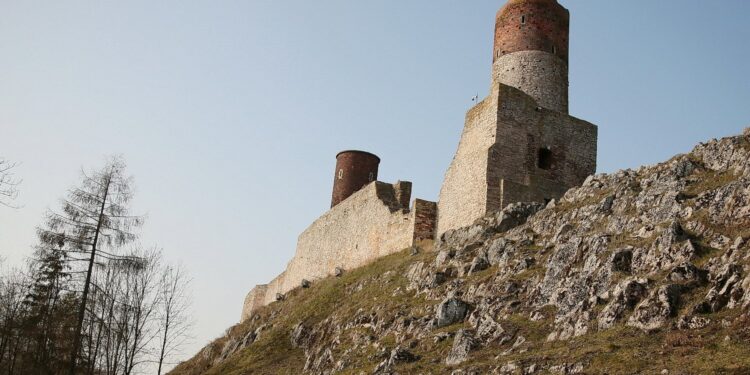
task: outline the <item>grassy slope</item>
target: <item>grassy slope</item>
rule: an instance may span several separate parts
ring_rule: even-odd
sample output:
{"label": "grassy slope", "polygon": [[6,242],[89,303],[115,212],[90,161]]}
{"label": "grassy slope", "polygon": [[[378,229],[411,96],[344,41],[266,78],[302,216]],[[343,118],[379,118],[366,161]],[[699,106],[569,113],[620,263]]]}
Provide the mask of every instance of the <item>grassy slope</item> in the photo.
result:
{"label": "grassy slope", "polygon": [[[533,344],[529,351],[500,355],[511,346],[490,345],[472,354],[472,362],[461,366],[486,369],[512,361],[524,364],[536,363],[540,364],[587,363],[586,373],[628,374],[637,373],[659,373],[663,369],[669,369],[671,374],[750,373],[750,326],[738,323],[729,327],[713,324],[703,330],[687,331],[665,331],[647,334],[620,324],[612,329],[587,335],[567,341],[546,342],[545,338],[549,331],[550,321],[533,322],[522,316],[512,316],[503,324],[515,328]],[[253,329],[270,318],[274,327],[263,332],[259,340],[219,365],[208,369],[199,355],[174,369],[173,374],[285,374],[300,373],[306,359],[302,350],[293,348],[290,341],[290,333],[300,321],[312,326],[335,313],[338,317],[353,317],[359,309],[372,310],[379,308],[380,313],[395,315],[399,312],[414,311],[428,304],[435,304],[439,301],[427,301],[410,293],[394,293],[397,289],[404,290],[407,282],[403,274],[411,263],[420,260],[432,260],[434,253],[411,256],[405,251],[379,260],[371,265],[353,271],[340,278],[329,278],[318,282],[309,289],[293,291],[284,302],[275,303],[259,311],[260,319],[231,328],[233,336]],[[428,339],[420,342],[412,351],[423,358],[418,362],[402,365],[397,368],[401,373],[443,373],[447,369],[441,364],[450,349],[451,339],[436,343]],[[348,364],[343,374],[371,373],[381,359],[371,358],[376,349],[371,348],[353,356],[355,360]],[[377,340],[385,347],[394,348],[394,336],[385,336]],[[710,317],[720,321],[723,315],[732,317],[741,311],[732,310]],[[493,275],[495,270],[489,269],[474,277],[479,279]],[[455,331],[464,326],[460,324],[434,331]],[[219,339],[214,344],[219,351],[225,339]],[[360,291],[349,293],[359,284],[364,285]],[[345,341],[339,348],[348,347]],[[350,335],[342,334],[343,341]]]}

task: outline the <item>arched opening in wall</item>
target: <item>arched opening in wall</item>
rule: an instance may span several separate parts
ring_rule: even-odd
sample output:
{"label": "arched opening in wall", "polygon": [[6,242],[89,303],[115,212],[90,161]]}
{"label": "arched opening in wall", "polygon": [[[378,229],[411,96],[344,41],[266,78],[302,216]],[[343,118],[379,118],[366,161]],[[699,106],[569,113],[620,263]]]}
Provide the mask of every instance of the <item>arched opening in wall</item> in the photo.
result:
{"label": "arched opening in wall", "polygon": [[552,168],[553,164],[553,155],[551,150],[547,147],[543,147],[539,149],[538,154],[537,164],[540,169],[548,170]]}

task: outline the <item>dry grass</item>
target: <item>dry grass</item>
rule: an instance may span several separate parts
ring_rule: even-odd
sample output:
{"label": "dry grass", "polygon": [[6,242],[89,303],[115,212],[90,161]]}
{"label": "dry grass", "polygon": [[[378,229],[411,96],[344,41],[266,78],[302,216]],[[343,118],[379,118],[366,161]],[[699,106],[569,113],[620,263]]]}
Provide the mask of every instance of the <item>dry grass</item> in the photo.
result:
{"label": "dry grass", "polygon": [[[587,374],[657,374],[667,368],[671,374],[733,374],[750,373],[750,329],[744,326],[723,327],[719,324],[713,324],[705,329],[694,331],[664,331],[648,334],[620,324],[609,330],[598,332],[592,325],[589,334],[566,341],[545,342],[551,330],[554,308],[544,310],[547,319],[535,322],[528,320],[528,314],[512,315],[501,322],[504,328],[529,340],[522,347],[503,356],[513,343],[488,345],[473,353],[470,360],[460,368],[473,368],[484,373],[511,361],[524,365],[538,364],[544,366],[584,362]],[[359,309],[376,312],[384,318],[407,314],[437,303],[409,293],[393,293],[406,287],[405,272],[414,261],[430,261],[435,254],[423,253],[412,257],[406,250],[340,277],[318,281],[309,289],[293,291],[284,302],[272,304],[259,312],[260,322],[272,317],[273,327],[264,332],[259,340],[218,366],[208,369],[199,356],[175,368],[174,374],[288,374],[301,373],[305,360],[304,351],[292,347],[289,334],[299,321],[312,325],[332,316],[345,322],[354,317]],[[399,365],[395,370],[404,374],[443,374],[451,371],[443,362],[451,348],[452,338],[437,342],[431,338],[397,342],[394,335],[376,338],[379,347],[392,348],[398,345],[405,347],[414,341],[410,350],[422,358],[416,362]],[[382,359],[373,345],[364,345],[346,357],[350,359],[341,374],[371,373]],[[342,351],[354,347],[353,336],[372,333],[359,327],[341,335],[341,342],[334,354],[334,359],[341,358]],[[465,279],[467,283],[490,283],[498,269],[491,268]],[[686,309],[705,295],[705,289],[697,289],[683,298],[682,309]],[[230,334],[236,337],[260,324],[254,321],[233,327]],[[467,326],[462,323],[435,330],[435,334],[442,332],[454,332]],[[539,272],[536,266],[516,276],[525,279]],[[731,311],[709,317],[716,322],[737,312]],[[347,291],[361,284],[360,290],[348,296]],[[224,338],[215,343],[220,351]]]}

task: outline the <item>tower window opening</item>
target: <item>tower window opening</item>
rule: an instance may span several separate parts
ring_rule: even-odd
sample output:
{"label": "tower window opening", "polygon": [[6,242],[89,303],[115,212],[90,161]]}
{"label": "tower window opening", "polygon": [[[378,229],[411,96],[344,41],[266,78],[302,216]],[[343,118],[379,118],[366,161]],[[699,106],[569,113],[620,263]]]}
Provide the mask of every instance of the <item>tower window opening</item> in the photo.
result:
{"label": "tower window opening", "polygon": [[374,180],[374,173],[372,172],[370,172],[368,178],[370,183],[371,182]]}
{"label": "tower window opening", "polygon": [[526,17],[527,16],[523,15],[521,17],[521,24],[525,24],[526,22]]}
{"label": "tower window opening", "polygon": [[538,154],[538,167],[541,169],[548,170],[552,168],[553,162],[553,158],[552,151],[548,147],[544,147],[539,149]]}
{"label": "tower window opening", "polygon": [[342,179],[343,177],[343,169],[340,169],[338,173],[338,179]]}

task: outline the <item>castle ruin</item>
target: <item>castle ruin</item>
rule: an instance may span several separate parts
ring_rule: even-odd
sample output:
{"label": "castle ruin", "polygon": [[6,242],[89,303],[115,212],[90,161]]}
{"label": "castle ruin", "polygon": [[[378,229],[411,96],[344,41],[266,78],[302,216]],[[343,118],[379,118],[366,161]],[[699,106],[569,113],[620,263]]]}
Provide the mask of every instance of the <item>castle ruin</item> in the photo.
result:
{"label": "castle ruin", "polygon": [[569,188],[579,185],[596,170],[597,126],[568,115],[568,46],[569,12],[554,0],[511,0],[497,13],[491,87],[489,96],[470,109],[466,116],[466,122],[457,151],[447,172],[439,194],[438,215],[438,237],[447,231],[472,224],[477,218],[515,202],[526,201],[544,202],[561,197]]}
{"label": "castle ruin", "polygon": [[555,0],[510,0],[497,12],[490,94],[467,112],[466,121],[456,153],[445,175],[437,203],[416,199],[410,204],[411,182],[390,184],[376,181],[380,158],[364,151],[344,151],[337,155],[331,209],[316,220],[299,236],[295,255],[284,272],[268,284],[256,286],[246,297],[241,320],[248,318],[255,309],[282,298],[284,293],[311,281],[336,274],[338,270],[360,267],[378,258],[440,237],[445,232],[472,224],[475,220],[515,202],[545,202],[561,197],[569,188],[579,185],[596,170],[597,126],[568,115],[568,58],[569,12]]}

